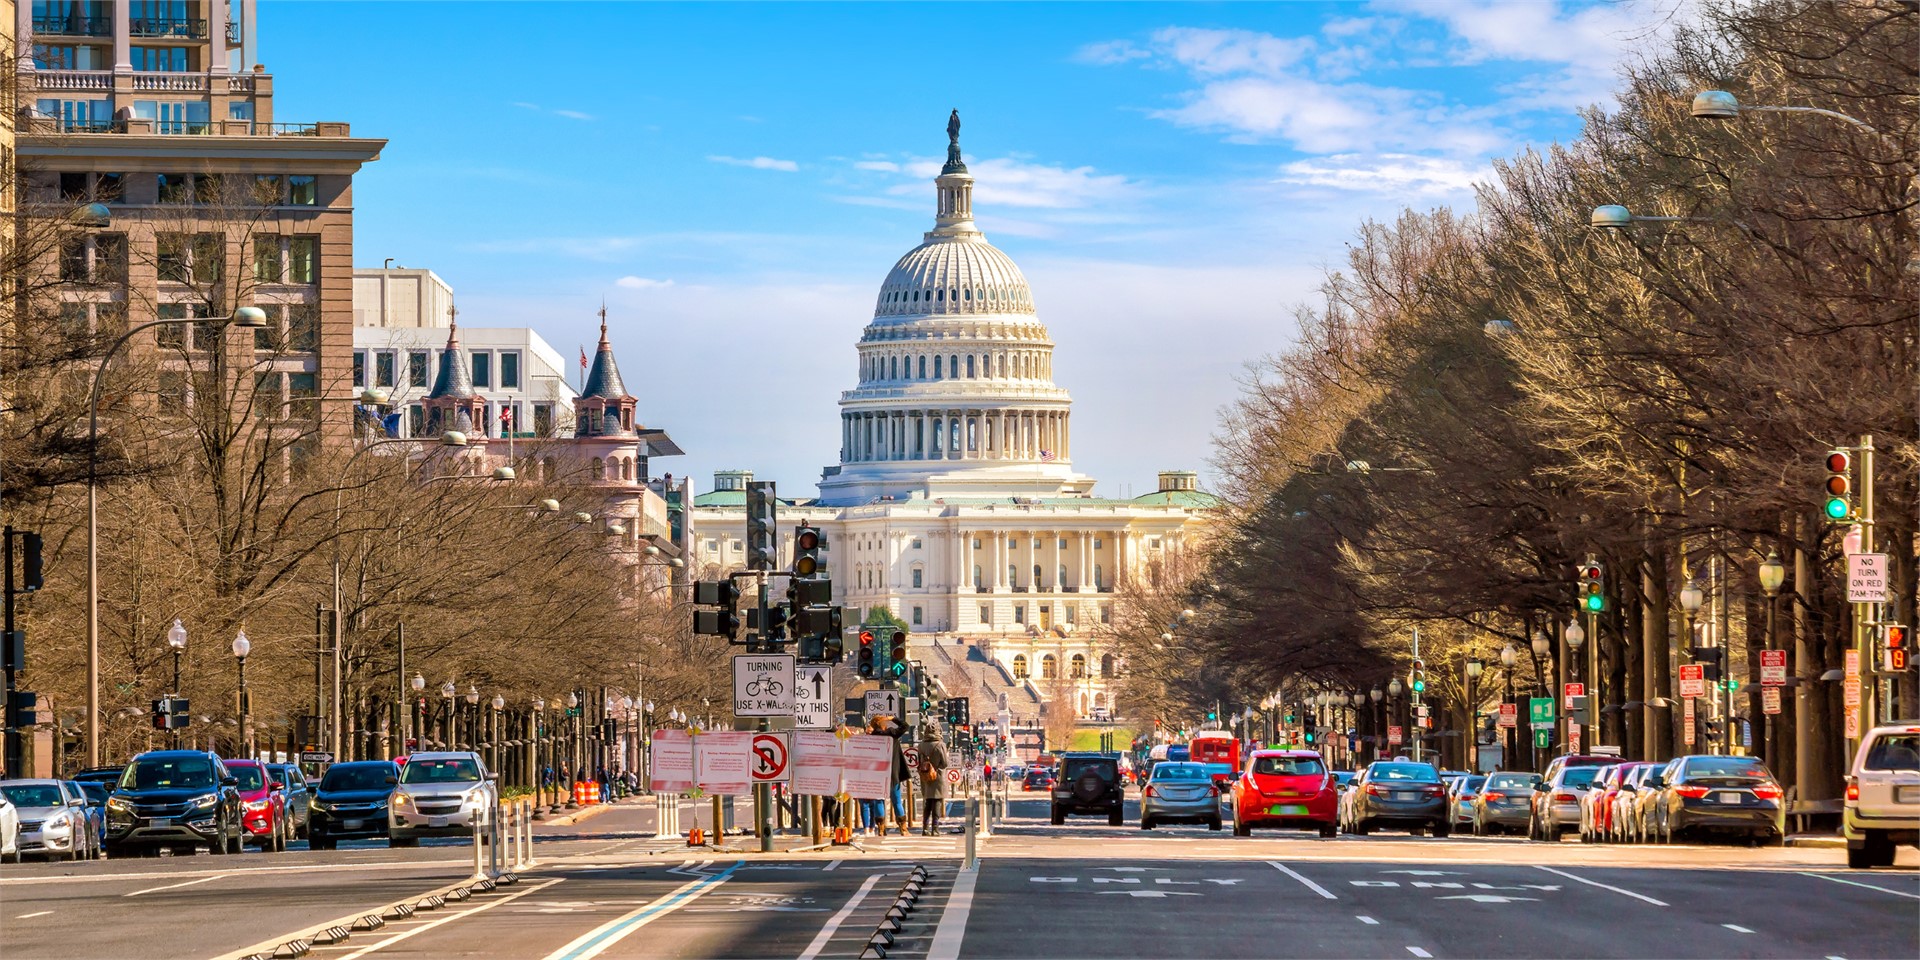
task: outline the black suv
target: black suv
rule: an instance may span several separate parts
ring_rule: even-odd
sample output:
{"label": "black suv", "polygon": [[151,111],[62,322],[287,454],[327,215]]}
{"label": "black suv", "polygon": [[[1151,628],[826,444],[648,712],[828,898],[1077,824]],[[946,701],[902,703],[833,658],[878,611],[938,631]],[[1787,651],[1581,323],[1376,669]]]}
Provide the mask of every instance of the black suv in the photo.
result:
{"label": "black suv", "polygon": [[1058,779],[1054,783],[1051,796],[1051,823],[1061,825],[1068,814],[1105,814],[1112,826],[1123,826],[1125,793],[1117,755],[1067,753],[1060,758]]}
{"label": "black suv", "polygon": [[195,846],[207,846],[214,855],[240,854],[244,837],[242,822],[243,804],[235,780],[215,754],[203,751],[171,750],[143,753],[128,764],[106,806],[106,851],[112,856],[126,856],[129,852],[154,853],[164,845],[178,852],[191,852]]}
{"label": "black suv", "polygon": [[332,764],[320,780],[312,798],[308,837],[310,849],[332,850],[340,840],[386,837],[388,833],[388,807],[400,773],[398,765],[390,761],[355,761]]}

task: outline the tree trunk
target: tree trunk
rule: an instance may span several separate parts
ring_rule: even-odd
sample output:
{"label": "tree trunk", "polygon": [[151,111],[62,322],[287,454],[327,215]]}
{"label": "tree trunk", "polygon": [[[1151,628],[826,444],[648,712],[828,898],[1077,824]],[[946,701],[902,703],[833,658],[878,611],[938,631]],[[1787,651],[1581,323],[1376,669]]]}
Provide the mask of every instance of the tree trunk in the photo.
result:
{"label": "tree trunk", "polygon": [[1658,702],[1660,698],[1675,699],[1670,662],[1668,654],[1670,617],[1668,584],[1671,559],[1666,544],[1648,538],[1649,550],[1643,562],[1641,619],[1644,665],[1641,692],[1645,704],[1644,757],[1649,760],[1663,761],[1673,756],[1678,707],[1661,707]]}

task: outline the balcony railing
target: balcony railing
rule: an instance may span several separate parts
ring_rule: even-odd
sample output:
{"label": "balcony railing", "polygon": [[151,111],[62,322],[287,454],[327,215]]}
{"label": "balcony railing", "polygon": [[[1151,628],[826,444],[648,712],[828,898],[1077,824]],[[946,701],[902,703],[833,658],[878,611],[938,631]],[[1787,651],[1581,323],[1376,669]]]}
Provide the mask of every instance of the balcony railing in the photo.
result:
{"label": "balcony railing", "polygon": [[130,20],[130,36],[141,38],[170,38],[204,40],[208,35],[208,21],[204,19],[169,19],[144,18]]}
{"label": "balcony railing", "polygon": [[1015,593],[1028,593],[1028,588],[1023,586],[1011,586],[1011,591]]}
{"label": "balcony railing", "polygon": [[139,91],[152,90],[188,92],[198,92],[207,90],[207,75],[198,73],[176,72],[137,72],[132,76],[134,89]]}
{"label": "balcony railing", "polygon": [[36,36],[78,36],[99,37],[110,36],[112,32],[112,18],[93,18],[82,16],[65,16],[63,17],[35,17],[31,28]]}
{"label": "balcony railing", "polygon": [[108,118],[100,119],[64,119],[57,121],[59,133],[102,133],[125,132],[125,123]]}
{"label": "balcony railing", "polygon": [[257,126],[264,127],[267,134],[276,137],[288,137],[292,136],[309,137],[316,137],[320,135],[317,123],[275,123]]}
{"label": "balcony railing", "polygon": [[33,72],[32,76],[35,87],[41,91],[111,92],[113,73],[108,70],[45,70]]}

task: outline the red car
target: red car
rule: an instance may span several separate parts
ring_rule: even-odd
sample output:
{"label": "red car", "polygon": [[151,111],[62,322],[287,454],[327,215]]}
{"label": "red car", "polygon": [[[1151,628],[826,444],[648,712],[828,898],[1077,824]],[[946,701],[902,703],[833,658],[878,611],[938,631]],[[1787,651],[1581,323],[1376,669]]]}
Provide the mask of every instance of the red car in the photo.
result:
{"label": "red car", "polygon": [[1338,798],[1336,781],[1317,752],[1308,750],[1256,750],[1251,753],[1245,774],[1231,787],[1236,836],[1248,836],[1254,827],[1318,828],[1321,837],[1335,837],[1338,824]]}
{"label": "red car", "polygon": [[1054,786],[1055,780],[1052,770],[1036,767],[1028,770],[1023,780],[1023,791],[1049,790]]}
{"label": "red car", "polygon": [[243,805],[242,820],[244,841],[257,844],[265,850],[282,851],[293,834],[293,824],[287,804],[284,784],[274,779],[273,773],[264,763],[254,760],[231,760],[223,762],[227,769],[238,781],[237,786]]}

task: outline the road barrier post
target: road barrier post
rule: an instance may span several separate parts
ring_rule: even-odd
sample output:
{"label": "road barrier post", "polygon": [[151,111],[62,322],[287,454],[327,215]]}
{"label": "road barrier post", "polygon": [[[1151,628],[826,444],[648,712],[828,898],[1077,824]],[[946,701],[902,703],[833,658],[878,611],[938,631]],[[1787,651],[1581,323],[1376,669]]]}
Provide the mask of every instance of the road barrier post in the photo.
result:
{"label": "road barrier post", "polygon": [[713,845],[719,846],[724,844],[725,828],[723,801],[719,794],[714,794],[711,800]]}
{"label": "road barrier post", "polygon": [[978,799],[970,796],[965,800],[966,814],[964,837],[964,870],[973,870],[977,867],[976,848],[976,822],[978,818]]}
{"label": "road barrier post", "polygon": [[503,873],[502,844],[504,827],[502,806],[497,798],[489,810],[488,839],[488,855],[489,877],[497,878]]}
{"label": "road barrier post", "polygon": [[520,870],[532,866],[535,861],[533,854],[533,824],[534,816],[538,811],[538,806],[536,802],[528,807],[528,815],[522,818],[523,833],[521,847],[521,857],[516,869]]}
{"label": "road barrier post", "polygon": [[471,822],[472,830],[473,860],[474,871],[472,879],[476,881],[486,877],[483,847],[486,827],[484,820],[484,812],[477,812]]}
{"label": "road barrier post", "polygon": [[681,832],[679,812],[681,799],[677,793],[671,794],[663,793],[655,795],[656,803],[656,837],[678,837]]}
{"label": "road barrier post", "polygon": [[825,836],[822,805],[822,798],[818,796],[812,796],[808,797],[811,831],[811,843],[816,846],[826,843]]}

